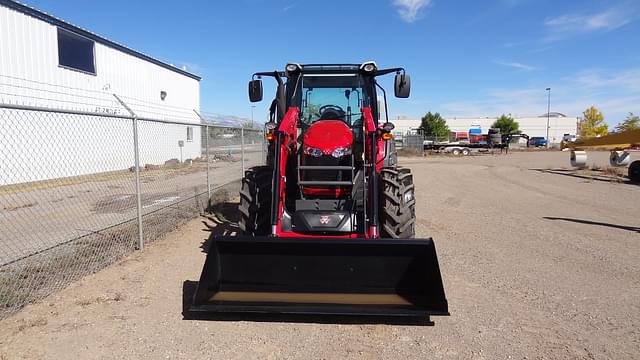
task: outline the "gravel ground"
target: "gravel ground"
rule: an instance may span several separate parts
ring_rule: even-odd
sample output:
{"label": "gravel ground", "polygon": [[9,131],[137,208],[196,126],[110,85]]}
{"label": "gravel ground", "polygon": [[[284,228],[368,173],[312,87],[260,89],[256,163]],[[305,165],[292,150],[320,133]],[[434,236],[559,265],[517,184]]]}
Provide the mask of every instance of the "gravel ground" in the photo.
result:
{"label": "gravel ground", "polygon": [[[112,267],[85,278],[39,304],[33,305],[0,323],[0,359],[27,358],[192,358],[339,358],[564,359],[628,359],[640,357],[640,225],[637,214],[640,197],[640,187],[621,181],[612,181],[600,171],[568,172],[568,153],[534,152],[495,156],[488,155],[465,158],[438,157],[402,159],[400,163],[413,169],[417,192],[418,236],[435,238],[452,316],[435,318],[434,327],[381,324],[333,324],[282,322],[182,320],[183,282],[197,280],[205,257],[200,247],[210,233],[234,232],[235,227],[217,218],[195,220]],[[594,163],[604,168],[607,153],[596,153]],[[229,206],[222,212],[232,220],[234,213]]]}
{"label": "gravel ground", "polygon": [[[134,173],[126,171],[117,173],[89,175],[74,182],[68,179],[59,179],[41,183],[21,184],[12,189],[8,187],[0,187],[0,266],[77,238],[91,234],[135,218],[136,214],[136,203]],[[192,197],[197,194],[206,192],[206,163],[195,163],[192,167],[161,169],[141,172],[142,207],[145,214]],[[242,177],[242,166],[239,153],[234,152],[233,157],[234,161],[224,161],[212,162],[210,166],[210,184],[213,188]],[[262,163],[262,152],[254,147],[244,155],[246,167]]]}

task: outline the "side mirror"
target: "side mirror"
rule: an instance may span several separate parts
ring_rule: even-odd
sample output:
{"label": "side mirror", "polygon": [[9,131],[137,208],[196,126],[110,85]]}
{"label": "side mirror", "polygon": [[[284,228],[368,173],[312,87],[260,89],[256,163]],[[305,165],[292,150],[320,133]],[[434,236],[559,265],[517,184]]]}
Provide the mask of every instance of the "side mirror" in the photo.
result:
{"label": "side mirror", "polygon": [[410,94],[410,89],[411,85],[410,76],[405,73],[401,74],[396,74],[394,84],[395,96],[399,98],[408,98]]}
{"label": "side mirror", "polygon": [[262,81],[258,79],[259,80],[251,80],[248,85],[248,88],[249,98],[251,102],[258,102],[262,100],[263,98],[263,92]]}

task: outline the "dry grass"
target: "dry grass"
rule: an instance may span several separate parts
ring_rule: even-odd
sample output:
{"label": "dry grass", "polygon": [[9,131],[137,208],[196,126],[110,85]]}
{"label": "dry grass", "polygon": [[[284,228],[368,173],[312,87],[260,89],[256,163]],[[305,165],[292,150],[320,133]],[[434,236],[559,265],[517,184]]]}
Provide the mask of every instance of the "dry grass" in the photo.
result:
{"label": "dry grass", "polygon": [[31,202],[23,204],[8,206],[3,208],[3,210],[8,211],[14,211],[20,209],[32,207],[38,205],[38,202]]}
{"label": "dry grass", "polygon": [[397,154],[398,156],[409,157],[422,157],[423,155],[418,149],[412,148],[403,148],[397,150]]}
{"label": "dry grass", "polygon": [[38,317],[38,318],[26,320],[21,320],[20,323],[17,328],[18,331],[21,332],[29,328],[36,327],[44,326],[48,324],[48,322],[46,318],[42,317]]}
{"label": "dry grass", "polygon": [[[14,194],[16,193],[56,188],[66,186],[83,184],[91,182],[102,182],[127,179],[133,179],[133,172],[128,169],[122,170],[75,176],[15,184],[0,186],[0,195]],[[162,166],[152,166],[146,169],[141,166],[141,177],[153,175],[179,175],[206,170],[206,162],[198,161],[193,161],[190,165],[182,164]],[[236,160],[226,160],[230,162]]]}
{"label": "dry grass", "polygon": [[131,172],[127,170],[123,170],[119,171],[107,172],[97,174],[85,175],[61,178],[16,184],[0,186],[0,195],[13,194],[21,192],[32,191],[55,188],[59,187],[86,183],[96,181],[105,181],[125,179],[132,176]]}
{"label": "dry grass", "polygon": [[115,292],[117,293],[107,295],[105,296],[101,296],[93,298],[87,298],[79,299],[74,303],[79,306],[84,307],[94,304],[107,303],[114,302],[118,302],[126,300],[126,296],[119,292]]}
{"label": "dry grass", "polygon": [[603,170],[603,174],[615,177],[624,177],[624,173],[622,169],[621,168],[613,167],[605,167]]}

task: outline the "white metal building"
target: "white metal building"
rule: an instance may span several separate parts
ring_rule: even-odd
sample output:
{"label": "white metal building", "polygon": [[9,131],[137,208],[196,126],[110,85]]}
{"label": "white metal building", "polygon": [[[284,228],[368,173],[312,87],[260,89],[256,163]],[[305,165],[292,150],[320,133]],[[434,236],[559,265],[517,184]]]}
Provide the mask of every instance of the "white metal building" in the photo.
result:
{"label": "white metal building", "polygon": [[[577,118],[573,117],[569,117],[561,113],[551,112],[549,118],[549,136],[551,144],[560,143],[564,134],[570,134],[575,135],[577,130]],[[480,127],[485,135],[498,117],[447,117],[445,119],[451,131],[461,131],[468,132],[470,128]],[[546,129],[547,125],[547,113],[534,117],[514,117],[514,119],[519,125],[521,132],[533,137],[547,137]],[[421,119],[397,119],[391,120],[395,126],[394,134],[401,135],[408,133],[415,133],[421,124]]]}
{"label": "white metal building", "polygon": [[[129,111],[115,98],[114,93],[139,117],[200,124],[200,120],[196,112],[200,109],[199,76],[136,51],[25,5],[9,0],[0,0],[0,103],[124,115],[129,115]],[[132,166],[133,147],[130,121],[106,118],[49,116],[21,115],[19,119],[3,117],[0,127],[0,164],[6,164],[19,151],[21,167],[12,171],[0,171],[0,185],[5,184],[87,174],[95,172],[125,169]],[[193,158],[201,156],[200,127],[140,122],[141,164],[158,164],[173,158]],[[41,169],[46,163],[47,171]]]}

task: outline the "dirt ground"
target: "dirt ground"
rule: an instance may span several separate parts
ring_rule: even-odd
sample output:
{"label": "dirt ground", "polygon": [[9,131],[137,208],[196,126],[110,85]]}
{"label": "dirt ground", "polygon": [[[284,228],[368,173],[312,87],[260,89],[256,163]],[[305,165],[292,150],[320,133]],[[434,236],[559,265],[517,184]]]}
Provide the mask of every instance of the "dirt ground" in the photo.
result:
{"label": "dirt ground", "polygon": [[[596,171],[569,172],[568,153],[544,152],[462,158],[440,157],[401,159],[401,164],[414,170],[417,191],[418,237],[432,236],[435,240],[452,316],[434,318],[436,326],[296,322],[222,321],[182,320],[183,282],[197,280],[205,257],[200,247],[210,234],[235,231],[233,206],[222,209],[222,216],[197,219],[113,266],[71,285],[67,289],[0,322],[0,359],[29,358],[61,359],[138,358],[243,358],[332,358],[569,359],[627,359],[640,358],[640,223],[638,219],[640,186],[609,180]],[[607,154],[598,153],[592,162],[604,168]]]}

